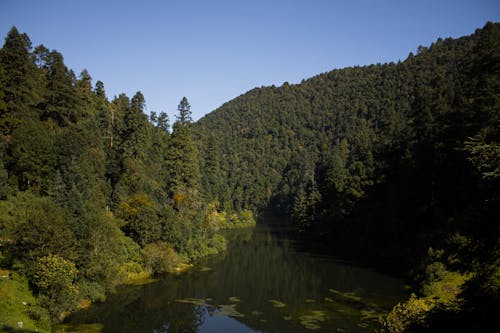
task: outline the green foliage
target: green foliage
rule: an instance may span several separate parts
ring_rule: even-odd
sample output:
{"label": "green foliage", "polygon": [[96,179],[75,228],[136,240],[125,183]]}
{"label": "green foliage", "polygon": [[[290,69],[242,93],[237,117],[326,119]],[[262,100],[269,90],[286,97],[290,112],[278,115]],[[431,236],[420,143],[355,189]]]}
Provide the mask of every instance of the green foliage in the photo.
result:
{"label": "green foliage", "polygon": [[405,332],[414,325],[423,324],[429,311],[432,309],[432,305],[425,299],[417,298],[415,294],[412,294],[409,300],[404,303],[398,303],[384,321],[383,326],[383,332],[394,333],[398,333]]}
{"label": "green foliage", "polygon": [[53,131],[49,130],[46,124],[36,121],[24,121],[21,126],[14,130],[8,146],[8,162],[7,166],[10,171],[10,176],[16,178],[21,190],[32,189],[40,193],[48,193],[56,163],[55,138]]}
{"label": "green foliage", "polygon": [[190,109],[191,107],[186,97],[183,97],[178,106],[179,115],[177,117],[177,121],[182,125],[186,125],[193,122],[192,121],[191,115],[192,113]]}
{"label": "green foliage", "polygon": [[[469,155],[468,159],[482,176],[483,178],[490,179],[498,178],[500,175],[500,144],[492,139],[488,140],[488,136],[484,131],[470,138],[465,143],[465,148]],[[498,134],[498,128],[494,131]]]}
{"label": "green foliage", "polygon": [[465,283],[470,277],[460,273],[447,270],[443,264],[439,262],[434,262],[426,267],[427,278],[423,288],[423,293],[422,297],[418,297],[414,294],[406,301],[395,306],[383,322],[383,332],[407,332],[417,328],[429,330],[433,324],[434,316],[438,313],[448,313],[446,312],[460,313],[463,305],[463,300],[461,296]]}
{"label": "green foliage", "polygon": [[467,280],[466,276],[457,272],[453,272],[440,270],[436,275],[433,281],[423,286],[423,293],[425,297],[432,300],[432,302],[440,306],[455,310],[459,309],[460,303],[457,299],[462,290],[463,285]]}
{"label": "green foliage", "polygon": [[173,272],[178,265],[183,261],[171,246],[164,242],[157,242],[148,244],[143,248],[141,252],[145,262],[146,268],[153,273],[162,273]]}
{"label": "green foliage", "polygon": [[60,126],[64,127],[77,122],[82,115],[82,105],[78,102],[77,90],[74,81],[76,80],[74,73],[65,66],[62,55],[56,51],[50,51],[48,55],[46,66],[43,70],[46,76],[46,88],[43,92],[44,96],[44,100],[41,105],[43,109],[42,115],[42,119],[50,119]]}
{"label": "green foliage", "polygon": [[[38,292],[38,302],[50,311],[51,320],[57,321],[80,302],[100,300],[117,285],[131,278],[154,272],[168,272],[181,261],[185,262],[201,256],[225,250],[225,240],[204,223],[206,203],[200,192],[200,158],[189,103],[184,96],[178,108],[179,116],[170,135],[167,113],[152,114],[150,123],[145,113],[146,102],[140,91],[130,98],[122,93],[111,101],[107,99],[103,83],[98,81],[93,89],[91,75],[85,69],[78,78],[65,64],[61,54],[42,45],[32,48],[29,37],[12,28],[0,53],[0,264],[32,277],[31,284]],[[230,218],[232,226],[247,224],[253,219],[251,213],[245,212],[239,217]]]}
{"label": "green foliage", "polygon": [[238,213],[228,213],[225,211],[220,211],[217,209],[218,205],[215,201],[207,206],[207,210],[205,219],[204,223],[208,229],[213,230],[229,229],[253,226],[257,223],[251,210],[244,210]]}
{"label": "green foliage", "polygon": [[37,258],[52,254],[61,256],[67,258],[75,258],[75,237],[71,229],[71,225],[67,222],[72,220],[63,209],[57,205],[47,197],[42,198],[34,196],[28,193],[20,193],[6,202],[2,202],[2,206],[6,209],[0,217],[0,225],[2,234],[8,241],[6,246],[10,253],[12,262],[16,262],[29,271]]}
{"label": "green foliage", "polygon": [[40,101],[40,82],[30,52],[32,47],[30,39],[26,34],[21,34],[14,26],[6,36],[4,45],[0,51],[0,70],[2,81],[1,87],[2,89],[2,107],[0,113],[0,129],[2,134],[8,134],[17,127],[20,122],[34,115],[34,108]]}
{"label": "green foliage", "polygon": [[198,195],[200,180],[200,174],[198,150],[195,142],[193,126],[190,114],[190,106],[185,96],[179,105],[179,113],[178,120],[174,123],[169,148],[170,157],[167,165],[169,172],[169,187],[171,190],[170,195],[174,202],[174,206],[180,210],[184,207],[190,206],[194,202],[199,200]]}
{"label": "green foliage", "polygon": [[74,306],[78,296],[78,289],[74,282],[78,272],[74,263],[56,255],[50,255],[41,258],[37,261],[32,279],[32,282],[42,295],[40,299],[43,305],[47,307],[54,318],[60,319],[64,315],[64,311]]}
{"label": "green foliage", "polygon": [[42,257],[37,261],[35,268],[35,272],[32,279],[33,284],[37,287],[40,292],[45,293],[52,293],[60,291],[72,285],[78,271],[77,270],[75,264],[61,257],[53,255]]}

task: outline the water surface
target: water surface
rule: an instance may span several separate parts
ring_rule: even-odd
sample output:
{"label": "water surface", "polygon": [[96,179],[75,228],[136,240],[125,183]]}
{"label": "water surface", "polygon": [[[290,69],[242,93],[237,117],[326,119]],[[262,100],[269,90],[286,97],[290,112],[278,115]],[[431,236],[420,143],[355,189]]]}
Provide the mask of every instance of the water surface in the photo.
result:
{"label": "water surface", "polygon": [[61,332],[147,332],[151,333],[194,332],[274,332],[372,332],[379,327],[379,317],[404,297],[405,291],[402,281],[362,267],[339,261],[332,257],[305,252],[297,249],[284,228],[276,226],[262,225],[255,228],[232,231],[227,234],[229,244],[227,253],[203,260],[187,273],[180,275],[168,275],[151,284],[121,287],[103,303],[97,304],[86,310],[78,312],[67,318],[66,323],[57,329]]}

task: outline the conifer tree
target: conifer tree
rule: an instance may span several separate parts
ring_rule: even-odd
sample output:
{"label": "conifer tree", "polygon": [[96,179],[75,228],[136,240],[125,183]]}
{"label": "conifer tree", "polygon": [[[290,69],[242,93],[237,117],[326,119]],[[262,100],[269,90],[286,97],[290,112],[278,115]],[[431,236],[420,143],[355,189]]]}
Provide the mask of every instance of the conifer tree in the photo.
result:
{"label": "conifer tree", "polygon": [[45,99],[45,104],[42,117],[44,120],[51,119],[61,126],[67,126],[71,123],[76,123],[82,115],[81,104],[78,99],[76,88],[75,86],[76,80],[74,73],[65,66],[63,57],[58,51],[51,51],[49,55],[47,74],[47,87]]}
{"label": "conifer tree", "polygon": [[144,114],[145,102],[144,95],[140,92],[137,92],[130,101],[130,107],[126,109],[126,113],[124,115],[125,128],[124,143],[124,156],[138,158],[142,160],[145,158],[146,151],[150,137],[148,131],[148,117]]}
{"label": "conifer tree", "polygon": [[177,121],[179,121],[181,125],[185,125],[191,123],[192,123],[191,110],[190,111],[191,106],[188,101],[186,97],[183,97],[178,106],[179,115],[177,117],[176,115]]}
{"label": "conifer tree", "polygon": [[170,193],[174,200],[176,205],[183,204],[188,198],[188,194],[192,199],[198,192],[200,175],[198,151],[195,142],[192,124],[190,106],[185,96],[181,101],[178,108],[179,114],[176,121],[173,126],[173,131],[171,137],[169,151],[170,153],[169,166]]}
{"label": "conifer tree", "polygon": [[30,39],[26,34],[21,34],[14,26],[9,32],[5,39],[5,43],[0,52],[0,97],[2,100],[0,103],[0,133],[5,134],[9,133],[24,119],[33,118],[36,114],[34,107],[39,103],[40,99],[39,82],[32,56],[30,52],[32,47]]}

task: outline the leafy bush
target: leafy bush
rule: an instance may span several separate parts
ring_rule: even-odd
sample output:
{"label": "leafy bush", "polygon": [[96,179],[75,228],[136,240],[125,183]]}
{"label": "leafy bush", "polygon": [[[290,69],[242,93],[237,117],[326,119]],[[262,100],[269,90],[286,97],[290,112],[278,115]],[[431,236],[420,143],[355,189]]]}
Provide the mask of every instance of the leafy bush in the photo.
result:
{"label": "leafy bush", "polygon": [[50,255],[42,257],[38,260],[35,266],[35,272],[31,280],[33,285],[37,287],[40,293],[39,299],[42,305],[46,306],[54,319],[61,319],[65,312],[71,309],[76,304],[78,293],[78,288],[73,282],[77,275],[78,271],[74,263],[59,256],[55,255]]}
{"label": "leafy bush", "polygon": [[415,294],[412,294],[409,300],[403,303],[400,303],[395,306],[389,314],[383,323],[383,332],[394,333],[404,332],[409,328],[417,324],[423,325],[425,321],[428,312],[432,309],[432,305],[427,299],[417,298]]}
{"label": "leafy bush", "polygon": [[429,321],[432,312],[436,313],[446,311],[451,312],[460,310],[462,303],[460,296],[464,284],[470,276],[447,270],[447,268],[442,262],[433,262],[426,267],[426,280],[422,288],[423,293],[423,297],[419,298],[413,293],[409,300],[394,307],[383,323],[383,332],[404,332],[413,327],[426,327],[430,325]]}
{"label": "leafy bush", "polygon": [[173,271],[174,269],[181,261],[180,257],[170,245],[164,242],[158,242],[154,243],[148,244],[142,249],[142,256],[143,256],[146,268],[153,273],[163,273]]}
{"label": "leafy bush", "polygon": [[96,301],[101,302],[106,299],[106,291],[104,287],[101,283],[95,282],[90,282],[86,280],[83,280],[78,282],[78,288],[80,299],[87,300],[94,302]]}

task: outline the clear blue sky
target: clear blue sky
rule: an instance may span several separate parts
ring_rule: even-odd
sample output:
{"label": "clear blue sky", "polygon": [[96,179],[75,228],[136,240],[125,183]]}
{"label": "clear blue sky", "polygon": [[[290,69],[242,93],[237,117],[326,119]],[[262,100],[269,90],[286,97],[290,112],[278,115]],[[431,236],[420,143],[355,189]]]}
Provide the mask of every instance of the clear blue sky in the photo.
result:
{"label": "clear blue sky", "polygon": [[109,98],[123,92],[130,96],[140,89],[146,97],[147,111],[167,111],[172,119],[181,98],[186,95],[192,106],[193,116],[197,119],[235,97],[255,87],[272,84],[279,86],[284,82],[295,83],[325,71],[350,66],[403,60],[420,45],[427,46],[439,37],[457,37],[470,34],[489,21],[500,21],[500,0],[396,0],[392,1],[278,0],[246,0],[117,1],[96,0],[70,1],[0,0],[0,32],[3,38],[13,25],[29,35],[34,45],[42,44],[63,54],[66,64],[78,74],[86,67],[94,79],[103,81]]}

